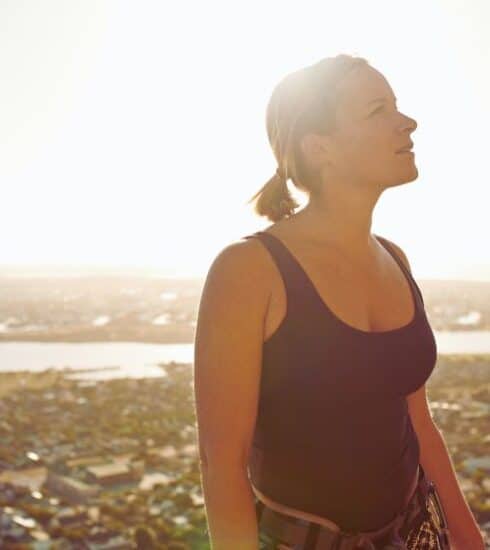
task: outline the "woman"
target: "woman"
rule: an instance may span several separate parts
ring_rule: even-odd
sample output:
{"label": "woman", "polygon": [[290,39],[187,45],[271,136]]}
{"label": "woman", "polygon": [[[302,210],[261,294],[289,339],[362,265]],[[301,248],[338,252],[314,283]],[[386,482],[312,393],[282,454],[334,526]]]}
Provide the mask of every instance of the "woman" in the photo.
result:
{"label": "woman", "polygon": [[[276,173],[253,198],[256,212],[275,223],[226,247],[215,259],[209,271],[200,302],[195,344],[195,391],[202,478],[209,532],[213,550],[398,548],[445,549],[462,550],[484,548],[482,536],[461,491],[444,440],[432,420],[424,387],[435,365],[437,353],[433,334],[425,313],[422,293],[412,276],[406,254],[393,242],[371,233],[372,213],[383,190],[417,179],[411,136],[418,124],[398,110],[395,97],[385,77],[362,58],[339,54],[287,75],[274,89],[267,111],[267,132],[278,166]],[[286,185],[288,178],[310,197],[307,205],[300,212]]]}

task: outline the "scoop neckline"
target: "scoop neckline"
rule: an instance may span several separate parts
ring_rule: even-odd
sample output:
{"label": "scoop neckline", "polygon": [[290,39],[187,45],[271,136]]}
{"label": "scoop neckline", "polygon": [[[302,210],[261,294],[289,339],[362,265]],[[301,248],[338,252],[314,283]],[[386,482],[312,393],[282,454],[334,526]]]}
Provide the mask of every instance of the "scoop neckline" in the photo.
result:
{"label": "scoop neckline", "polygon": [[[384,238],[377,235],[373,234],[377,241],[385,248],[396,263],[407,281],[410,289],[414,311],[412,318],[408,323],[402,326],[387,330],[379,331],[366,331],[353,326],[341,319],[328,305],[324,300],[301,264],[281,239],[274,234],[259,230],[256,234],[268,235],[274,239],[286,252],[300,271],[316,298],[322,310],[325,310],[328,315],[340,325],[352,332],[367,336],[387,336],[396,334],[411,329],[414,324],[418,321],[420,310],[417,295],[415,291],[413,283],[401,262],[384,242]],[[288,319],[288,314],[290,310],[288,297],[286,307],[286,313],[283,320],[266,342],[270,340],[282,327]]]}

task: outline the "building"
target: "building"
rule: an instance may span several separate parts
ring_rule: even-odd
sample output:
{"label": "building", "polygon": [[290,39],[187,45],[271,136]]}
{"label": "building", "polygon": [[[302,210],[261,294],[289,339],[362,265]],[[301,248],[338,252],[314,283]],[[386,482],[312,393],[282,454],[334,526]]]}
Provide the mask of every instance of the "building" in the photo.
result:
{"label": "building", "polygon": [[135,471],[131,464],[125,463],[110,463],[106,464],[86,467],[90,480],[102,486],[106,486],[127,483],[132,483],[141,477],[139,470]]}
{"label": "building", "polygon": [[100,487],[96,485],[89,485],[79,480],[48,471],[47,476],[42,488],[61,497],[70,503],[75,504],[84,503],[88,500],[98,495],[100,491]]}

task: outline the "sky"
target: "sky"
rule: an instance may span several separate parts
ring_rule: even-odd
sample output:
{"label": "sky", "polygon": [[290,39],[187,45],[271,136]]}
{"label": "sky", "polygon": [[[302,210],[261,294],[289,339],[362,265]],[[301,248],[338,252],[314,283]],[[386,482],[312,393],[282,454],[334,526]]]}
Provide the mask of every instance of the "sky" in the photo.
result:
{"label": "sky", "polygon": [[[385,190],[374,210],[372,231],[397,243],[406,253],[416,278],[490,281],[489,153],[490,105],[490,4],[487,0],[337,1],[197,2],[74,0],[0,0],[0,181],[3,188],[0,206],[0,269],[130,269],[186,277],[204,277],[216,255],[229,244],[272,223],[256,215],[247,200],[271,177],[277,165],[265,133],[265,109],[274,86],[286,73],[340,52],[363,57],[386,77],[397,97],[399,109],[419,123],[412,137],[419,175],[417,180]],[[304,205],[307,199],[289,183],[294,196]]]}

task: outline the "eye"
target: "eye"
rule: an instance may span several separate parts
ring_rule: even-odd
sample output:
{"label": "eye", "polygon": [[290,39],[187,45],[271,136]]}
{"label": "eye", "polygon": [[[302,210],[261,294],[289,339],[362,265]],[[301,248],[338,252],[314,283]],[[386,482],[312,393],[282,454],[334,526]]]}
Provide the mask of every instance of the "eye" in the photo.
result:
{"label": "eye", "polygon": [[[384,109],[385,105],[382,105],[376,109],[372,112],[370,116],[376,114],[378,112],[379,112]],[[398,109],[398,108],[395,103],[395,109],[399,110]]]}

